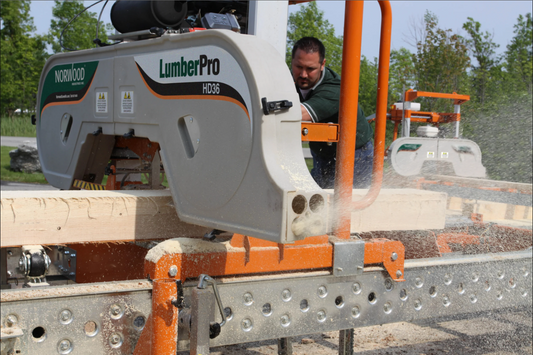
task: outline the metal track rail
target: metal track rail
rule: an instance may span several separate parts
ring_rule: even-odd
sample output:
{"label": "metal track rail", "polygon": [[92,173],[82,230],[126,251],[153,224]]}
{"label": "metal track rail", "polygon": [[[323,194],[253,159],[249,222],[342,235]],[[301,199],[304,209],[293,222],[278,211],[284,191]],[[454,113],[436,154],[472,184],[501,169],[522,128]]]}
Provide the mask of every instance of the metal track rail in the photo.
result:
{"label": "metal track rail", "polygon": [[[219,280],[218,287],[227,321],[218,337],[211,340],[210,347],[361,327],[379,324],[435,318],[514,307],[531,307],[532,301],[532,255],[530,249],[519,252],[405,261],[405,282],[394,282],[382,268],[367,268],[362,275],[349,276],[317,275],[307,276],[300,273],[292,277],[260,276],[243,280]],[[66,354],[76,350],[75,354],[131,354],[151,311],[151,284],[143,279],[129,282],[76,285],[26,290],[5,290],[1,291],[2,349],[17,349],[23,354]],[[189,333],[180,327],[178,345],[179,351],[189,348]],[[196,282],[185,285],[185,306],[190,306]],[[220,322],[219,310],[214,306],[213,316]]]}

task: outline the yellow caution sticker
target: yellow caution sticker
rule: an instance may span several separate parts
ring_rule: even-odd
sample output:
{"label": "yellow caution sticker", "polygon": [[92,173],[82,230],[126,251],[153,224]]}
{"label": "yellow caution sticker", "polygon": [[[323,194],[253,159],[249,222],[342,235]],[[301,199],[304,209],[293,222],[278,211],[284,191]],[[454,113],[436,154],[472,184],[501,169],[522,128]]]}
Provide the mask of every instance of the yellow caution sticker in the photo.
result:
{"label": "yellow caution sticker", "polygon": [[74,182],[73,186],[81,189],[88,190],[106,190],[105,185],[98,184],[84,181],[76,179]]}

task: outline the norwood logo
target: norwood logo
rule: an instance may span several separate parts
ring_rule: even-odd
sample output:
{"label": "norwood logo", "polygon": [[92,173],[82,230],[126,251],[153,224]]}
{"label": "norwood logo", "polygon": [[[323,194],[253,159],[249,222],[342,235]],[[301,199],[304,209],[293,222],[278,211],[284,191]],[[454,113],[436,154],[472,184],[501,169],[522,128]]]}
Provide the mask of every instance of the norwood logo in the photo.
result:
{"label": "norwood logo", "polygon": [[218,75],[220,72],[220,60],[217,58],[211,59],[204,55],[200,55],[198,60],[185,60],[183,56],[179,61],[163,63],[163,59],[160,59],[160,65],[159,78],[185,77],[189,76],[189,77],[201,75]]}
{"label": "norwood logo", "polygon": [[74,68],[74,64],[71,68],[61,69],[56,69],[54,75],[55,73],[55,83],[76,82],[83,81],[85,77],[85,68],[83,67]]}

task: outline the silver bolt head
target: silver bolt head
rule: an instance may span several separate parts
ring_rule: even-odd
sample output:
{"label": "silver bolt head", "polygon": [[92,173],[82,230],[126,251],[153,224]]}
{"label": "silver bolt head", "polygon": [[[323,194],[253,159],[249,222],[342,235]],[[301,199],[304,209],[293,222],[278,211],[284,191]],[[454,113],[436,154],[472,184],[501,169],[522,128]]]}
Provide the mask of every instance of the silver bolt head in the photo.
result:
{"label": "silver bolt head", "polygon": [[65,339],[66,340],[62,340],[59,345],[60,350],[64,351],[69,349],[71,346],[71,345],[70,341]]}
{"label": "silver bolt head", "polygon": [[69,320],[72,314],[71,313],[69,310],[63,310],[60,315],[61,319],[61,320],[65,321]]}
{"label": "silver bolt head", "polygon": [[121,308],[117,305],[113,305],[111,308],[111,312],[113,315],[117,315],[120,314],[121,310]]}
{"label": "silver bolt head", "polygon": [[391,256],[391,260],[394,261],[396,261],[398,258],[398,254],[395,252],[393,252]]}
{"label": "silver bolt head", "polygon": [[16,315],[10,314],[12,315],[8,315],[6,319],[6,324],[9,328],[10,327],[14,325],[18,322],[18,317]]}
{"label": "silver bolt head", "polygon": [[168,271],[169,276],[174,277],[177,275],[178,270],[176,265],[172,265],[169,269],[169,273]]}
{"label": "silver bolt head", "polygon": [[397,278],[401,278],[403,274],[402,273],[400,270],[397,270],[396,275]]}
{"label": "silver bolt head", "polygon": [[282,298],[287,301],[291,299],[292,297],[290,290],[286,289],[282,291]]}
{"label": "silver bolt head", "polygon": [[325,286],[320,286],[318,289],[318,294],[323,297],[323,296],[327,295],[327,290]]}
{"label": "silver bolt head", "polygon": [[252,304],[254,299],[253,300],[253,296],[252,294],[247,292],[243,295],[243,299],[245,304],[248,305]]}

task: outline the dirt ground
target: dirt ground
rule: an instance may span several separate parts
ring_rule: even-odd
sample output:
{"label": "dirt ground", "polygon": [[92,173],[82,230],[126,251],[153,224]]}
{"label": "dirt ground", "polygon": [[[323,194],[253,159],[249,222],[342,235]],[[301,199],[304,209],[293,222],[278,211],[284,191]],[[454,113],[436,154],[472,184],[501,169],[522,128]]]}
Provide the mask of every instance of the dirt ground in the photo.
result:
{"label": "dirt ground", "polygon": [[[445,320],[436,322],[396,323],[356,329],[355,336],[354,354],[367,355],[394,355],[398,354],[413,355],[461,354],[484,355],[533,355],[532,330],[532,313],[530,309],[471,316],[465,319]],[[328,355],[338,354],[338,331],[292,338],[293,355]],[[266,341],[215,348],[211,348],[211,355],[277,355],[277,340]],[[180,351],[179,355],[184,355],[189,353]]]}

